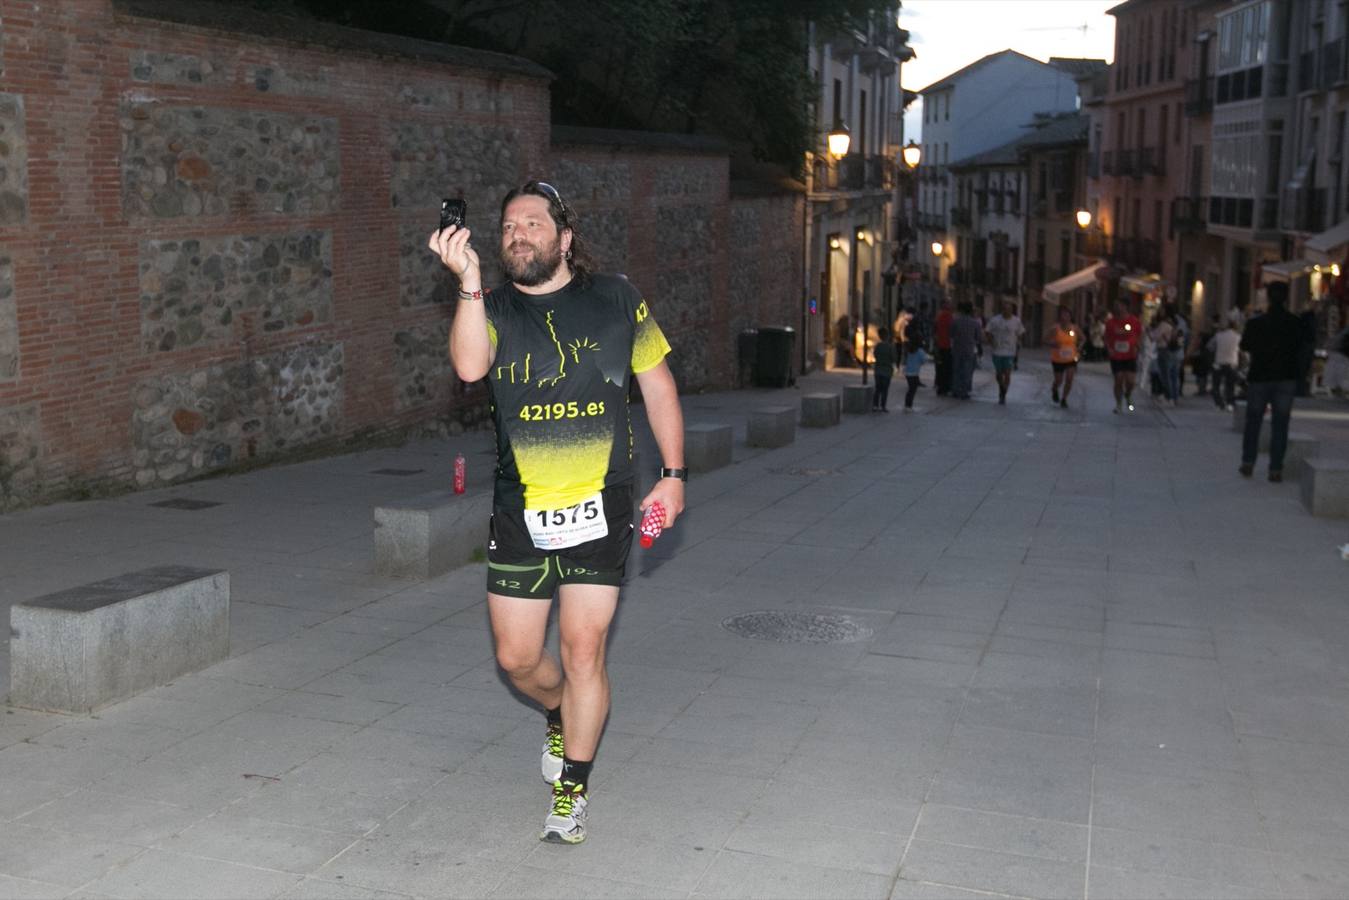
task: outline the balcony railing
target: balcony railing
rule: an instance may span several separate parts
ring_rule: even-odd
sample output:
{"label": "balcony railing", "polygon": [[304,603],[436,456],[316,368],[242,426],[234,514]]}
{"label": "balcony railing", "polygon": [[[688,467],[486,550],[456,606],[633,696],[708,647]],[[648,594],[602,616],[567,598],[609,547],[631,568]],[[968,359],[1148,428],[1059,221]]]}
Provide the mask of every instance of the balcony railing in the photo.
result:
{"label": "balcony railing", "polygon": [[1117,168],[1117,174],[1122,176],[1141,177],[1142,173],[1140,162],[1140,149],[1125,149],[1120,151]]}
{"label": "balcony railing", "polygon": [[1161,270],[1161,255],[1159,245],[1153,240],[1137,238],[1120,238],[1094,232],[1078,232],[1075,249],[1080,256],[1107,259],[1121,267],[1156,272]]}
{"label": "balcony railing", "polygon": [[1140,147],[1139,156],[1140,161],[1139,166],[1141,174],[1146,174],[1162,176],[1166,175],[1165,168],[1165,147]]}
{"label": "balcony railing", "polygon": [[1313,233],[1320,232],[1325,229],[1327,190],[1323,188],[1305,188],[1286,191],[1283,204],[1284,226],[1287,230]]}
{"label": "balcony railing", "polygon": [[1206,115],[1212,111],[1214,99],[1215,78],[1210,76],[1204,78],[1187,80],[1185,86],[1186,96],[1184,110],[1185,115],[1191,117]]}
{"label": "balcony railing", "polygon": [[1177,197],[1172,200],[1171,215],[1172,227],[1178,232],[1185,233],[1203,231],[1207,223],[1208,203],[1208,197]]}

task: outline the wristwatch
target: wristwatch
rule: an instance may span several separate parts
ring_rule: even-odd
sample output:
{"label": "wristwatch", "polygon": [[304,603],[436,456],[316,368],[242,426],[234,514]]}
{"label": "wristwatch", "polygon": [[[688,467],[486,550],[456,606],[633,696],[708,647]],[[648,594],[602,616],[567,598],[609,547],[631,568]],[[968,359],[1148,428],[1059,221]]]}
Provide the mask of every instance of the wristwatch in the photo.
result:
{"label": "wristwatch", "polygon": [[688,479],[688,468],[672,468],[664,467],[659,470],[659,478],[677,478],[686,483]]}

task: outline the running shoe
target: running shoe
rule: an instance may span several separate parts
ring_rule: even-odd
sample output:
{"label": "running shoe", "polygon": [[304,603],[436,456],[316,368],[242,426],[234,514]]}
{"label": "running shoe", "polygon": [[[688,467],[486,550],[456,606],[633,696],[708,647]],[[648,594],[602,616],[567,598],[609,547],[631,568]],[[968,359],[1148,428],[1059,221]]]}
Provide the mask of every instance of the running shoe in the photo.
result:
{"label": "running shoe", "polygon": [[1068,404],[1065,396],[1060,400],[1059,404],[1061,408],[1067,408]]}
{"label": "running shoe", "polygon": [[553,843],[578,844],[585,840],[585,824],[587,805],[585,786],[559,780],[554,783],[551,807],[540,836],[540,840]]}
{"label": "running shoe", "polygon": [[541,765],[541,772],[543,780],[551,786],[561,778],[564,761],[564,744],[563,731],[560,724],[549,723],[542,750]]}
{"label": "running shoe", "polygon": [[1056,403],[1060,401],[1059,393],[1057,387],[1051,387],[1051,393],[1052,401]]}

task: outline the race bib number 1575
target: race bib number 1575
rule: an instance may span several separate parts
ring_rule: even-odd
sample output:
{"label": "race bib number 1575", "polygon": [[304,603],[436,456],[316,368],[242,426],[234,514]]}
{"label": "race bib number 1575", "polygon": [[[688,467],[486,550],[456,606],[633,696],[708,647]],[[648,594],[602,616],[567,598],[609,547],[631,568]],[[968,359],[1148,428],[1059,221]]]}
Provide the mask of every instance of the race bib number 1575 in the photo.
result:
{"label": "race bib number 1575", "polygon": [[598,492],[572,506],[549,510],[525,509],[524,518],[532,540],[536,548],[544,550],[555,550],[573,546],[608,536],[608,527],[603,512],[602,494]]}

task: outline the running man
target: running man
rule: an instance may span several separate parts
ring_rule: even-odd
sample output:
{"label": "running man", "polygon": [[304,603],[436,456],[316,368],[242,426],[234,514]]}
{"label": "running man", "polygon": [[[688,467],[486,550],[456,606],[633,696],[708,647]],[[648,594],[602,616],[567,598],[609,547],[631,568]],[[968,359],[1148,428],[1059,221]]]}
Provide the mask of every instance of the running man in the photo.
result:
{"label": "running man", "polygon": [[1074,323],[1071,310],[1067,306],[1059,305],[1058,320],[1052,329],[1047,340],[1051,348],[1050,356],[1054,379],[1051,394],[1052,400],[1064,408],[1068,408],[1068,397],[1072,387],[1079,358],[1082,335]]}
{"label": "running man", "polygon": [[[662,504],[668,529],[684,509],[683,424],[677,388],[664,358],[671,349],[639,292],[625,278],[592,272],[578,232],[576,216],[551,185],[534,180],[506,195],[501,208],[499,255],[510,281],[484,297],[479,260],[467,229],[451,227],[430,236],[430,247],[460,282],[459,298],[448,344],[455,371],[466,382],[488,379],[498,445],[493,511],[489,525],[487,602],[498,662],[516,688],[541,706],[548,716],[541,772],[553,789],[541,840],[575,845],[584,840],[591,769],[610,703],[604,650],[631,544],[633,479],[628,396],[630,377],[636,375],[665,468],[640,508]],[[543,649],[554,594],[559,595],[560,662]]]}
{"label": "running man", "polygon": [[1021,337],[1025,334],[1025,328],[1016,313],[1014,304],[1009,301],[1003,301],[1000,315],[990,320],[985,329],[991,344],[991,351],[999,393],[999,404],[1004,406]]}
{"label": "running man", "polygon": [[1113,412],[1119,415],[1126,407],[1131,413],[1135,408],[1131,398],[1136,383],[1141,324],[1137,317],[1128,312],[1127,306],[1123,300],[1116,300],[1113,309],[1113,315],[1106,320],[1105,331],[1106,347],[1114,380],[1115,405]]}

